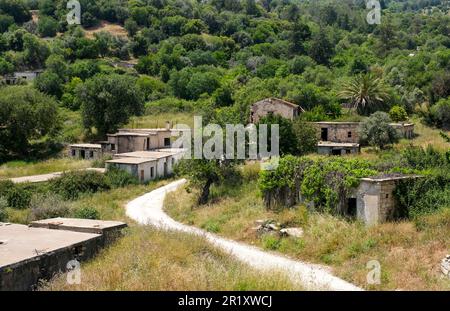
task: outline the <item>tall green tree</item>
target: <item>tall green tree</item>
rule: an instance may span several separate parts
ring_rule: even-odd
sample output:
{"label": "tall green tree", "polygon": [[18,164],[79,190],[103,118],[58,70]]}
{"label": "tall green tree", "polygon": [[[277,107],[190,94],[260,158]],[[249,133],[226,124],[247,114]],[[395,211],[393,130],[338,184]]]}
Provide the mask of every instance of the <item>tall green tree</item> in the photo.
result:
{"label": "tall green tree", "polygon": [[390,125],[391,121],[388,114],[384,112],[378,111],[371,115],[368,119],[363,121],[360,126],[359,133],[360,131],[360,139],[363,144],[367,144],[371,146],[378,147],[381,149],[385,149],[385,147],[394,143],[398,141],[399,136],[396,130]]}
{"label": "tall green tree", "polygon": [[98,75],[88,80],[77,88],[77,99],[81,106],[82,116],[84,127],[89,130],[96,128],[98,136],[103,137],[108,133],[116,131],[121,126],[127,122],[131,116],[141,114],[143,110],[143,96],[141,91],[136,85],[136,78],[114,74],[112,75]]}
{"label": "tall green tree", "polygon": [[32,145],[41,143],[46,140],[54,141],[60,129],[61,125],[57,104],[53,99],[28,86],[11,86],[9,87],[0,88],[0,160],[12,157],[26,158],[32,155]]}

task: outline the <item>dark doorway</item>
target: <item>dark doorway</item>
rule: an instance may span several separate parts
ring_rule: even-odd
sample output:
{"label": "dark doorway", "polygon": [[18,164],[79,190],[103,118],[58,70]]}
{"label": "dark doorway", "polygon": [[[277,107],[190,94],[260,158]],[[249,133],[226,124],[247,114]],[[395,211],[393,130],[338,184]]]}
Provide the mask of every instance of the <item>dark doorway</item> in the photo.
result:
{"label": "dark doorway", "polygon": [[357,199],[355,198],[349,198],[348,201],[348,207],[347,212],[348,216],[353,217],[351,218],[356,218],[357,214]]}
{"label": "dark doorway", "polygon": [[80,150],[80,157],[83,159],[85,159],[86,156],[85,151],[86,150]]}
{"label": "dark doorway", "polygon": [[164,138],[164,145],[165,147],[169,147],[171,144],[170,138]]}
{"label": "dark doorway", "polygon": [[146,141],[146,149],[149,150],[150,150],[150,138],[147,138]]}
{"label": "dark doorway", "polygon": [[321,140],[324,141],[328,141],[328,128],[322,128],[321,131]]}
{"label": "dark doorway", "polygon": [[168,163],[164,163],[164,177],[166,177],[168,173],[167,164]]}
{"label": "dark doorway", "polygon": [[333,149],[332,151],[332,155],[337,156],[341,155],[341,150],[339,149]]}
{"label": "dark doorway", "polygon": [[140,180],[142,184],[145,180],[145,174],[144,170],[141,170],[140,179]]}

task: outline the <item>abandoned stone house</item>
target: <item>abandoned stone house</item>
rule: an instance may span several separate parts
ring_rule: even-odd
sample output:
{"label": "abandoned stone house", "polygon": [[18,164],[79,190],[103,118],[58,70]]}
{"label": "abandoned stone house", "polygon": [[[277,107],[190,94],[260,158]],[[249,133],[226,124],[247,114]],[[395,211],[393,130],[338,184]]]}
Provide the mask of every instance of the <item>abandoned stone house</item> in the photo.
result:
{"label": "abandoned stone house", "polygon": [[172,174],[174,166],[182,157],[184,151],[181,149],[162,149],[155,151],[139,151],[114,155],[114,159],[106,161],[106,169],[113,167],[127,171],[138,179],[142,183],[159,178],[162,178]]}
{"label": "abandoned stone house", "polygon": [[360,124],[359,122],[317,122],[313,124],[315,124],[318,129],[318,133],[320,141],[324,142],[347,143],[359,143],[359,135],[358,131]]}
{"label": "abandoned stone house", "polygon": [[[341,143],[360,143],[359,129],[361,122],[314,122],[318,130],[319,139],[324,142],[327,141]],[[410,123],[391,123],[390,125],[397,130],[400,136],[407,139],[412,139],[414,136],[414,124]]]}
{"label": "abandoned stone house", "polygon": [[281,116],[288,119],[292,120],[299,116],[300,113],[305,111],[301,107],[297,105],[281,99],[275,98],[268,98],[254,103],[251,107],[250,123],[258,123],[260,119],[264,117],[272,114]]}
{"label": "abandoned stone house", "polygon": [[[340,155],[358,153],[360,152],[360,137],[359,132],[360,122],[315,122],[314,125],[316,126],[319,140],[318,147],[318,154],[335,155]],[[408,139],[412,139],[414,136],[414,124],[410,123],[391,123],[390,125],[395,128],[401,137]]]}

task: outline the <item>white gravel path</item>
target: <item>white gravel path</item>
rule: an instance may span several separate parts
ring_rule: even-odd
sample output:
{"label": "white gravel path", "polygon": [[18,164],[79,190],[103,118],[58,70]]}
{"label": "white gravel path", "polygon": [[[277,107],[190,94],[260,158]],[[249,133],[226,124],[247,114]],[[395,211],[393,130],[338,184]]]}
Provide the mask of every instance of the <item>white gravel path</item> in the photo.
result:
{"label": "white gravel path", "polygon": [[162,229],[175,230],[197,235],[204,237],[212,244],[233,256],[239,260],[257,269],[269,271],[281,270],[285,272],[291,280],[308,290],[327,290],[356,291],[362,289],[341,279],[334,276],[322,266],[309,264],[294,260],[281,255],[273,254],[252,246],[222,238],[195,227],[188,226],[175,221],[163,211],[163,205],[166,194],[176,190],[181,186],[187,182],[183,179],[172,183],[168,185],[155,190],[128,203],[126,207],[126,215],[141,224],[146,225],[152,225]]}
{"label": "white gravel path", "polygon": [[[65,172],[55,172],[53,173],[44,174],[40,175],[26,176],[21,177],[11,178],[9,180],[16,184],[25,183],[34,183],[45,182],[59,177]],[[88,169],[83,169],[77,171],[95,171],[103,174],[106,170],[102,168],[86,168]],[[1,182],[3,179],[0,180]]]}

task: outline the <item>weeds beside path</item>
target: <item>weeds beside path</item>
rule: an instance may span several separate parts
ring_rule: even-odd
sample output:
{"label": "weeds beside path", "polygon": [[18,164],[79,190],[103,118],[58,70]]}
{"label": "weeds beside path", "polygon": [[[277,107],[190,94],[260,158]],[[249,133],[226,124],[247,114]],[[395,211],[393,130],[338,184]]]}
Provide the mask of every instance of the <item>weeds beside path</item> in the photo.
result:
{"label": "weeds beside path", "polygon": [[291,280],[291,281],[304,287],[311,290],[359,290],[361,289],[349,283],[330,274],[325,268],[296,261],[283,256],[265,252],[255,247],[222,238],[194,227],[187,226],[177,222],[168,216],[163,210],[163,205],[166,194],[176,190],[187,181],[183,179],[172,183],[168,185],[155,190],[128,203],[126,212],[129,217],[141,224],[148,225],[153,225],[159,228],[163,229],[180,231],[204,237],[207,241],[252,267],[264,271],[284,271]]}

